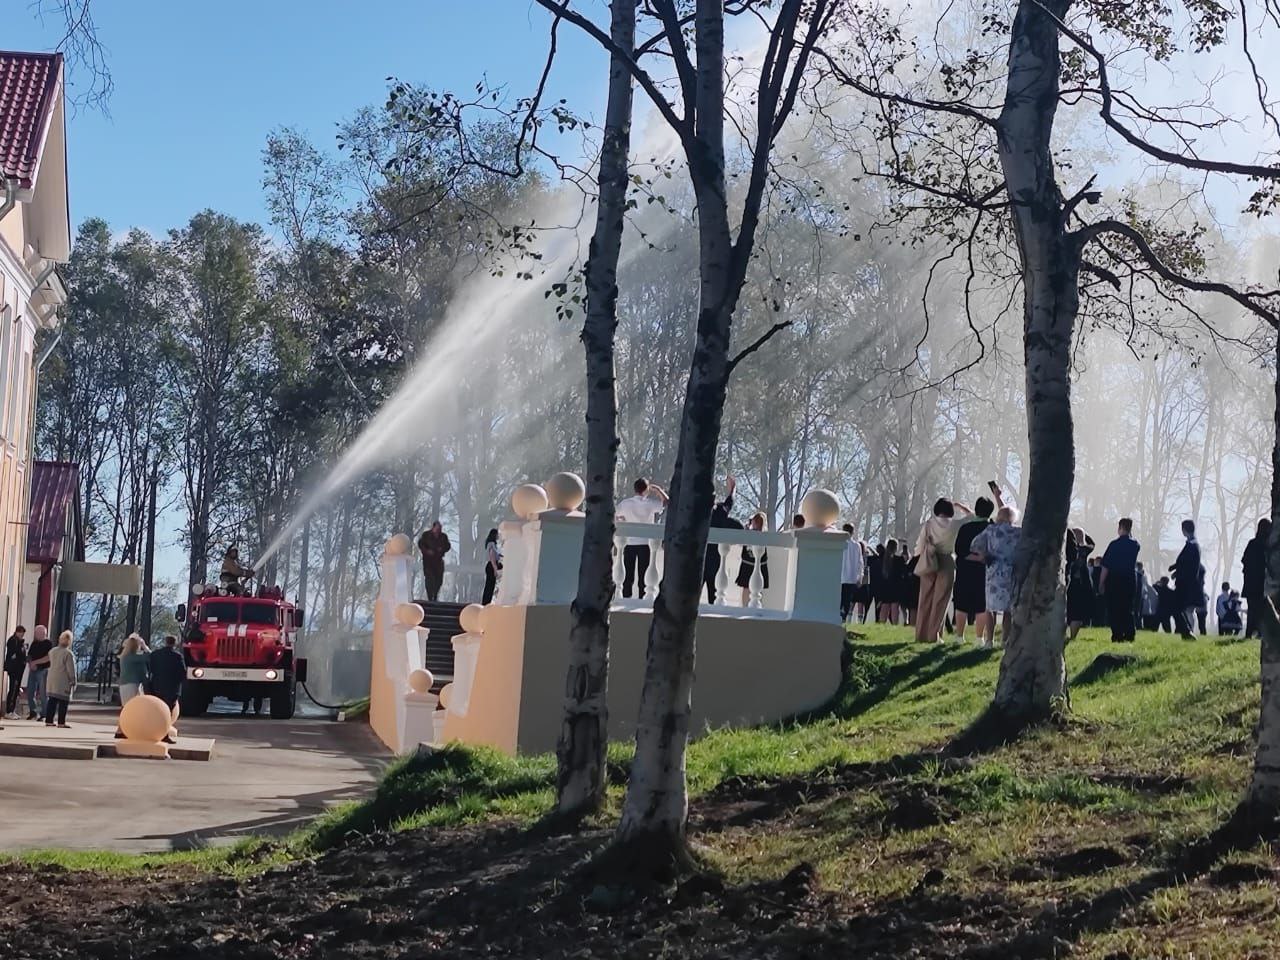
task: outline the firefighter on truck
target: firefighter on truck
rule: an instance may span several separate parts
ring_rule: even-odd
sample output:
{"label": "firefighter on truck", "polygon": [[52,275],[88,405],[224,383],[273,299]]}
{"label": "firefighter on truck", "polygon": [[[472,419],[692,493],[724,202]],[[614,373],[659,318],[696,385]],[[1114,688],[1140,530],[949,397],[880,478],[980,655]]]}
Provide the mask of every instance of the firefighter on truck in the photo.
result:
{"label": "firefighter on truck", "polygon": [[253,576],[255,571],[251,568],[242,566],[239,562],[238,548],[231,546],[225,552],[220,573],[219,583],[223,591],[231,595],[241,595],[243,591],[242,580]]}

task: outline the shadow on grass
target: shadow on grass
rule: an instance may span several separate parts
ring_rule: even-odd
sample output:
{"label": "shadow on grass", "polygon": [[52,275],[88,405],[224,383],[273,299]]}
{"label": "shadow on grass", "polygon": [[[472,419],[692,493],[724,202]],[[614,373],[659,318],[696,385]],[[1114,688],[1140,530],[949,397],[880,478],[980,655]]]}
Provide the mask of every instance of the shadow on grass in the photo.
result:
{"label": "shadow on grass", "polygon": [[[921,687],[956,672],[966,670],[990,659],[997,651],[975,648],[959,652],[945,645],[930,645],[905,662],[889,666],[880,652],[886,648],[879,644],[872,653],[855,644],[846,645],[842,684],[826,707],[795,719],[806,721],[830,717],[849,718],[863,714],[903,690]],[[902,644],[906,648],[915,644]]]}
{"label": "shadow on grass", "polygon": [[459,819],[465,819],[464,804],[475,805],[545,789],[554,785],[554,771],[504,755],[490,748],[452,744],[439,749],[421,750],[392,765],[379,783],[374,795],[366,801],[336,810],[319,820],[302,835],[301,846],[312,851],[323,851],[340,845],[349,839],[394,828],[399,822],[431,810],[458,808]]}
{"label": "shadow on grass", "polygon": [[1280,823],[1272,816],[1260,816],[1242,805],[1225,823],[1208,835],[1176,848],[1163,864],[1130,882],[1115,886],[1096,895],[1067,902],[1056,911],[1043,913],[1033,923],[1002,942],[989,942],[983,956],[1059,957],[1075,942],[1087,934],[1102,934],[1114,929],[1124,915],[1148,902],[1163,890],[1186,885],[1207,875],[1222,858],[1234,852],[1250,849],[1261,842],[1275,843],[1280,836]]}

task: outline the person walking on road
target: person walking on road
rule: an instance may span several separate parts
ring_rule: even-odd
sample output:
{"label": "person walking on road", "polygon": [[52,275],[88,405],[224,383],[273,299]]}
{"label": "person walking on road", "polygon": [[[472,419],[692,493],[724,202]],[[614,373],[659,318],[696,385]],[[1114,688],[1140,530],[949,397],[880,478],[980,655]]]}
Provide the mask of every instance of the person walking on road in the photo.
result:
{"label": "person walking on road", "polygon": [[76,685],[76,668],[74,655],[71,649],[73,634],[68,630],[64,630],[58,637],[57,646],[52,648],[49,654],[46,683],[46,702],[44,714],[44,720],[47,727],[54,725],[55,713],[58,727],[66,729],[69,725],[66,721],[67,713]]}

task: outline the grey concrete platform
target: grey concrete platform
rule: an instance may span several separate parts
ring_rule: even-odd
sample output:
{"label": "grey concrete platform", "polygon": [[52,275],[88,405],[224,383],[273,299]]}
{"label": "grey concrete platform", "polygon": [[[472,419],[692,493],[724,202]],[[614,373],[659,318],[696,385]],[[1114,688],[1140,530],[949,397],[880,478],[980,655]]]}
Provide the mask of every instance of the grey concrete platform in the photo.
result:
{"label": "grey concrete platform", "polygon": [[[48,727],[41,721],[5,720],[0,731],[0,757],[91,760],[99,758],[117,758],[116,743],[114,736],[116,711],[82,706],[77,703],[68,728]],[[171,759],[206,761],[213,755],[214,741],[208,738],[187,736],[180,723],[178,742],[168,747]]]}
{"label": "grey concrete platform", "polygon": [[[100,757],[90,764],[77,759],[7,755],[0,758],[0,852],[49,848],[114,850],[132,852],[198,848],[251,835],[280,835],[304,824],[333,804],[367,796],[391,757],[365,724],[299,716],[291,721],[274,721],[266,717],[242,717],[236,712],[179,721],[181,740],[216,740],[216,749],[209,763],[173,762]],[[68,716],[72,734],[81,726],[113,725],[117,710],[76,702]],[[29,722],[6,720],[0,738]]]}

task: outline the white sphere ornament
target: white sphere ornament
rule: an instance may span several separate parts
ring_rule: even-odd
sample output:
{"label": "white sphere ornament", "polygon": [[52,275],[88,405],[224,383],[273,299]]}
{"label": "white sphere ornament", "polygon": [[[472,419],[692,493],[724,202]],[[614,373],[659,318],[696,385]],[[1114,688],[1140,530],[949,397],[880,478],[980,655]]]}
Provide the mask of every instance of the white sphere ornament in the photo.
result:
{"label": "white sphere ornament", "polygon": [[419,668],[414,670],[409,674],[408,681],[409,686],[412,691],[419,694],[423,694],[428,693],[435,679],[429,670]]}
{"label": "white sphere ornament", "polygon": [[131,699],[121,710],[117,723],[127,739],[147,743],[160,743],[173,727],[173,715],[167,705],[157,697],[149,695],[140,695]]}
{"label": "white sphere ornament", "polygon": [[482,624],[483,605],[477,604],[469,604],[460,611],[459,622],[465,633],[472,634],[479,634],[483,633]]}
{"label": "white sphere ornament", "polygon": [[839,501],[833,493],[827,490],[818,489],[810,491],[801,501],[800,510],[806,521],[806,526],[824,529],[835,524],[839,517],[840,511]]}
{"label": "white sphere ornament", "polygon": [[551,477],[546,486],[549,503],[552,508],[568,511],[574,511],[581,505],[585,498],[586,491],[584,482],[577,474],[570,472],[560,472]]}
{"label": "white sphere ornament", "polygon": [[397,604],[394,614],[396,623],[405,628],[416,627],[421,624],[425,616],[425,612],[422,606],[416,603],[408,602]]}
{"label": "white sphere ornament", "polygon": [[412,549],[412,542],[409,536],[403,533],[398,533],[387,540],[384,546],[384,551],[386,555],[395,556],[405,556],[410,554]]}
{"label": "white sphere ornament", "polygon": [[539,513],[546,509],[548,504],[548,498],[546,490],[538,484],[523,484],[513,491],[511,499],[511,505],[516,516],[522,519],[532,519]]}
{"label": "white sphere ornament", "polygon": [[439,704],[442,709],[448,710],[452,701],[453,689],[453,684],[450,683],[443,686],[439,693]]}

